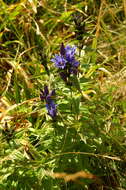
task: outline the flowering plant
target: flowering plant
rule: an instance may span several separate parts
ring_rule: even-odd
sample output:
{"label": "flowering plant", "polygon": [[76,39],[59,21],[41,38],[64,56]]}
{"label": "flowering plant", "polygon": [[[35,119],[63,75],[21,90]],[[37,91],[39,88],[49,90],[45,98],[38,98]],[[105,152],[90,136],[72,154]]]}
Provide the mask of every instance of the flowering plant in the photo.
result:
{"label": "flowering plant", "polygon": [[67,44],[66,48],[62,42],[60,49],[60,54],[55,54],[55,56],[51,61],[55,63],[55,67],[59,69],[59,74],[62,79],[68,84],[69,83],[68,81],[71,74],[76,75],[77,75],[78,71],[78,68],[80,63],[75,59],[75,55],[76,47],[72,47],[68,45]]}

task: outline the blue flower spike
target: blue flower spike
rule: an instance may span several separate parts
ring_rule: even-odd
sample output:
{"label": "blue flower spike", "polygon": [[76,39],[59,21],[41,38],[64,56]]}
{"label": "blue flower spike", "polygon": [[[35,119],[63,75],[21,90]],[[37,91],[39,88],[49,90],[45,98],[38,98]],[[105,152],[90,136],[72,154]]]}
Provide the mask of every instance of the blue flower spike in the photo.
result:
{"label": "blue flower spike", "polygon": [[45,85],[44,87],[44,91],[41,90],[40,97],[40,98],[43,102],[44,99],[46,103],[46,108],[48,112],[49,115],[54,119],[56,117],[57,113],[57,106],[54,101],[54,99],[53,101],[55,94],[56,96],[55,90],[53,90],[49,93],[48,87]]}

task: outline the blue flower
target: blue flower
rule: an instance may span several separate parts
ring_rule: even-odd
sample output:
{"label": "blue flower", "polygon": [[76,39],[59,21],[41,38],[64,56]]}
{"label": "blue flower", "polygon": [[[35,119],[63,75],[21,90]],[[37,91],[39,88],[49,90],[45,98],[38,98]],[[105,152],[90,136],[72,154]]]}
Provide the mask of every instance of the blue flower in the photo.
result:
{"label": "blue flower", "polygon": [[49,93],[48,87],[46,86],[44,86],[44,91],[41,90],[40,97],[41,100],[46,100],[46,98]]}
{"label": "blue flower", "polygon": [[50,60],[56,64],[54,65],[58,68],[63,69],[67,66],[66,65],[67,60],[61,55],[54,55],[56,56],[52,59]]}
{"label": "blue flower", "polygon": [[53,118],[55,118],[57,113],[57,106],[54,102],[53,99],[51,102],[46,104],[46,107],[48,111],[48,114]]}
{"label": "blue flower", "polygon": [[56,94],[55,95],[55,90],[53,90],[49,93],[48,87],[46,86],[44,86],[44,91],[41,90],[40,97],[41,100],[45,100],[46,104],[46,107],[49,115],[53,118],[55,118],[57,113],[57,105],[55,104],[53,99]]}
{"label": "blue flower", "polygon": [[76,47],[74,47],[76,46],[72,47],[68,45],[65,47],[64,48],[64,44],[62,42],[60,49],[60,55],[58,55],[56,54],[54,58],[50,60],[53,62],[54,62],[56,67],[59,68],[63,69],[66,68],[67,64],[65,63],[68,63],[74,66],[75,62],[77,62],[75,59],[75,55]]}
{"label": "blue flower", "polygon": [[65,55],[67,62],[68,62],[72,63],[75,59],[75,56],[74,58],[76,49],[75,45],[74,47],[72,47],[68,45],[65,47]]}
{"label": "blue flower", "polygon": [[55,63],[55,65],[59,70],[59,74],[62,79],[67,83],[69,83],[70,77],[71,74],[76,75],[77,75],[78,71],[79,64],[80,64],[75,58],[75,54],[76,48],[75,46],[71,47],[72,46],[68,45],[65,47],[63,43],[62,43],[60,47],[60,52],[59,56],[57,53],[55,56],[51,61]]}

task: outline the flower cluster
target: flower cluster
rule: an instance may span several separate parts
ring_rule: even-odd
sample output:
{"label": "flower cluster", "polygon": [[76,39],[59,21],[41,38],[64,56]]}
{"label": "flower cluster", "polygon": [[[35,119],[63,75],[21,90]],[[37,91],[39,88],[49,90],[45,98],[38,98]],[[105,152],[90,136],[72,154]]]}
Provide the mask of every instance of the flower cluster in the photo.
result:
{"label": "flower cluster", "polygon": [[[77,75],[78,71],[79,63],[75,58],[75,56],[76,46],[72,47],[68,45],[65,48],[63,43],[62,42],[60,49],[60,54],[56,54],[55,56],[51,61],[55,63],[55,65],[59,70],[59,74],[62,79],[67,83],[65,84],[71,84],[69,79],[71,74],[76,75]],[[40,97],[41,100],[45,100],[46,104],[46,107],[49,115],[50,115],[54,120],[57,114],[57,106],[54,101],[55,91],[56,90],[53,90],[49,93],[48,87],[45,84],[44,89],[45,90],[41,90]]]}
{"label": "flower cluster", "polygon": [[48,111],[48,114],[54,119],[56,117],[57,111],[57,106],[54,101],[53,99],[54,99],[55,94],[55,90],[53,90],[49,93],[48,87],[46,86],[44,86],[44,90],[42,91],[41,89],[40,98],[41,100],[45,100],[46,104],[46,107]]}
{"label": "flower cluster", "polygon": [[58,55],[57,53],[55,56],[51,61],[55,63],[55,68],[56,66],[59,70],[59,73],[62,79],[66,82],[68,82],[68,80],[71,74],[75,74],[75,76],[78,72],[78,70],[79,62],[75,59],[75,55],[76,47],[74,47],[76,46],[72,47],[68,45],[65,48],[63,43],[62,42],[60,49],[60,54]]}

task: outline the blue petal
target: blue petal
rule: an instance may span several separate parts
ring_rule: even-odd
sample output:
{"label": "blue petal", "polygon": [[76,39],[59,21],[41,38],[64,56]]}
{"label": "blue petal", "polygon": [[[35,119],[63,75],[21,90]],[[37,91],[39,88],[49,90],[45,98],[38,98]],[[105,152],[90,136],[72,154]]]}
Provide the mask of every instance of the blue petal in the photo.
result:
{"label": "blue petal", "polygon": [[56,108],[57,106],[52,100],[51,104],[46,104],[46,107],[48,111],[48,113],[53,119],[55,117],[57,113],[57,109]]}
{"label": "blue petal", "polygon": [[64,60],[64,57],[60,55],[54,55],[56,56],[52,59],[50,60],[53,62],[54,62],[56,67],[59,68],[64,69],[66,66],[66,62],[67,62],[65,58]]}
{"label": "blue petal", "polygon": [[68,45],[65,47],[66,53],[66,58],[68,62],[69,62],[73,61],[76,49],[75,45],[74,47],[72,47]]}
{"label": "blue petal", "polygon": [[46,97],[49,93],[49,92],[48,88],[45,84],[44,89],[44,93]]}

